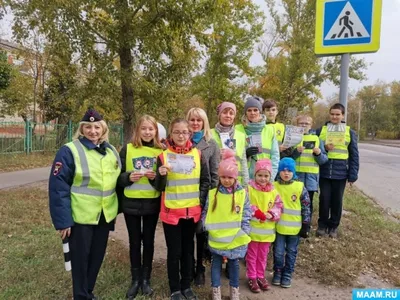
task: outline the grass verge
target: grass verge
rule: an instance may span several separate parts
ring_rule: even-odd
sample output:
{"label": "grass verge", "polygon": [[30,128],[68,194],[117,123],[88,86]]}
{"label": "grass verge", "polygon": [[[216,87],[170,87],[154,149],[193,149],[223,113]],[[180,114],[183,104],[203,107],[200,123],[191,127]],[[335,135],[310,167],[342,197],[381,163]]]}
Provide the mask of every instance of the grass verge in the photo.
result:
{"label": "grass verge", "polygon": [[[51,224],[47,200],[47,192],[41,188],[20,188],[0,192],[0,286],[0,299],[72,299],[72,292],[71,273],[64,271],[64,264],[61,241]],[[96,286],[95,293],[103,299],[125,299],[125,293],[129,287],[130,281],[130,267],[128,251],[122,243],[110,239],[105,260],[101,269]],[[156,292],[152,299],[160,300],[169,298],[169,291],[166,273],[166,265],[164,261],[154,262],[152,283]],[[210,292],[208,287],[197,290],[200,299],[207,299]],[[138,297],[136,299],[141,300],[145,297]]]}
{"label": "grass verge", "polygon": [[[397,219],[389,218],[382,208],[378,206],[356,189],[352,188],[346,191],[344,202],[344,208],[346,212],[342,217],[341,225],[339,229],[339,239],[322,238],[311,237],[308,241],[301,243],[297,265],[296,273],[300,273],[311,278],[314,278],[325,284],[340,285],[363,286],[363,283],[358,280],[361,274],[375,274],[388,284],[392,284],[398,287],[400,286],[400,224]],[[317,227],[318,214],[313,215],[313,228]],[[318,205],[314,210],[318,212]],[[314,198],[315,203],[319,201]]]}
{"label": "grass verge", "polygon": [[51,165],[55,155],[55,153],[51,152],[40,152],[36,153],[32,153],[28,155],[23,153],[19,154],[0,154],[0,172],[8,172],[36,168],[49,166]]}

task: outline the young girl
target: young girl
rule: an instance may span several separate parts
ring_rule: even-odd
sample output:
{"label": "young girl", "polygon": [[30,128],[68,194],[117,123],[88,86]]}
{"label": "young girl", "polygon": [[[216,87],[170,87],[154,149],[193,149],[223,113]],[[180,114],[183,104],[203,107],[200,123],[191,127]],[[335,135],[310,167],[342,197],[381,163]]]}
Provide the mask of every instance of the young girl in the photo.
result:
{"label": "young girl", "polygon": [[[134,299],[141,287],[143,295],[151,295],[153,291],[150,285],[150,280],[154,250],[154,244],[155,232],[159,214],[160,206],[160,193],[153,186],[156,173],[156,159],[162,151],[162,147],[159,141],[158,128],[156,120],[152,116],[145,115],[140,118],[135,130],[132,141],[121,149],[120,154],[122,165],[122,172],[118,180],[119,186],[124,188],[123,197],[121,204],[129,236],[132,285],[125,296],[129,299]],[[142,262],[141,247],[143,243],[143,265]]]}
{"label": "young girl", "polygon": [[280,217],[283,207],[282,201],[277,191],[270,181],[272,172],[272,165],[270,159],[263,159],[256,162],[254,180],[250,180],[248,190],[253,216],[250,223],[251,228],[250,235],[251,241],[249,244],[246,257],[246,261],[248,284],[251,291],[258,294],[261,290],[265,291],[269,290],[269,284],[265,277],[265,272],[270,245],[275,239],[275,226]]}
{"label": "young girl", "polygon": [[221,162],[218,169],[219,178],[220,178],[217,188],[210,190],[208,194],[208,199],[202,215],[203,224],[209,235],[208,239],[210,250],[212,254],[211,279],[212,287],[212,300],[221,300],[221,268],[224,256],[228,259],[230,290],[230,300],[239,300],[239,258],[243,258],[246,254],[247,246],[250,241],[249,233],[250,229],[249,223],[251,218],[251,214],[250,203],[245,189],[237,182],[238,174],[238,167],[235,158],[235,153],[228,149],[223,153]]}
{"label": "young girl", "polygon": [[167,269],[171,296],[170,300],[198,299],[190,287],[192,272],[195,225],[200,219],[201,211],[200,203],[206,199],[209,188],[209,174],[207,165],[201,157],[200,151],[194,147],[190,139],[191,133],[188,122],[184,119],[179,118],[172,121],[169,130],[169,136],[166,141],[167,149],[157,158],[157,172],[155,180],[155,187],[162,192],[160,217],[162,221],[167,247]]}
{"label": "young girl", "polygon": [[284,288],[291,288],[291,280],[296,260],[299,241],[299,236],[307,239],[310,226],[310,203],[308,193],[302,182],[296,181],[295,161],[291,158],[286,157],[279,162],[278,175],[278,179],[274,185],[282,199],[284,208],[276,227],[276,237],[273,250],[274,254],[274,273],[272,281],[272,285],[279,285]]}
{"label": "young girl", "polygon": [[[347,180],[351,186],[358,178],[359,164],[359,155],[357,143],[357,138],[355,132],[348,126],[344,123],[345,108],[342,104],[336,103],[330,109],[330,121],[317,132],[321,140],[325,142],[325,146],[328,156],[328,162],[320,166],[320,178],[319,183],[320,187],[319,212],[318,228],[316,234],[318,236],[329,236],[336,239],[338,235],[338,228],[342,213],[343,195]],[[327,128],[333,126],[343,125],[345,143],[335,144],[326,142],[327,138]]]}

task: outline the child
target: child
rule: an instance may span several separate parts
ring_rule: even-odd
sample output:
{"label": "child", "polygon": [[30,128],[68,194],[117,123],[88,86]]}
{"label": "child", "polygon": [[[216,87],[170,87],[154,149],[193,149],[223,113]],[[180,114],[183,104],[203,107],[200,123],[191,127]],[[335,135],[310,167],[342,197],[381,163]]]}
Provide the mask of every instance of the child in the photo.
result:
{"label": "child", "polygon": [[310,132],[313,120],[310,116],[301,115],[296,118],[296,126],[303,127],[304,129],[303,141],[294,149],[292,158],[296,160],[296,172],[299,181],[303,182],[309,194],[310,202],[310,211],[311,213],[310,220],[313,212],[313,199],[314,193],[318,191],[319,166],[325,164],[328,160],[324,146],[324,142],[319,139],[318,136]]}
{"label": "child", "polygon": [[188,122],[184,119],[179,118],[172,121],[169,130],[169,136],[166,142],[168,148],[157,158],[157,172],[155,182],[157,189],[162,192],[160,217],[162,221],[167,247],[167,267],[169,283],[171,294],[171,300],[191,299],[190,300],[198,299],[190,287],[192,273],[195,224],[200,220],[201,212],[200,201],[205,201],[209,188],[209,175],[207,165],[201,157],[200,151],[192,146],[190,139],[191,134]]}
{"label": "child", "polygon": [[270,245],[275,239],[275,232],[276,222],[279,220],[283,207],[282,201],[277,191],[270,181],[272,172],[272,165],[270,159],[261,159],[256,162],[254,180],[250,180],[248,190],[253,216],[250,223],[251,226],[250,237],[252,241],[249,244],[246,257],[246,261],[248,284],[251,291],[258,294],[261,290],[265,291],[269,290],[269,284],[265,277],[265,272]]}
{"label": "child", "polygon": [[239,259],[245,256],[250,238],[248,235],[250,231],[250,226],[251,212],[250,203],[245,189],[237,182],[238,174],[238,167],[235,158],[235,153],[228,149],[223,152],[222,159],[218,169],[219,181],[217,188],[210,190],[208,194],[208,198],[202,216],[203,224],[209,235],[208,241],[212,257],[211,273],[212,295],[212,300],[221,300],[221,268],[224,256],[228,259],[230,290],[230,300],[239,300]]}
{"label": "child", "polygon": [[[131,266],[132,284],[126,295],[127,299],[134,299],[137,295],[141,287],[143,295],[151,295],[153,291],[150,285],[150,279],[153,261],[155,232],[160,210],[160,192],[156,190],[153,186],[156,173],[156,158],[162,151],[162,146],[159,141],[157,122],[153,117],[145,115],[140,118],[135,130],[132,141],[123,147],[120,152],[120,156],[122,165],[122,172],[118,179],[118,185],[124,189],[121,202],[125,220],[129,235],[129,245]],[[142,262],[142,243],[143,245],[143,265]]]}
{"label": "child", "polygon": [[276,118],[278,114],[278,110],[276,101],[272,99],[269,99],[265,100],[262,106],[263,113],[264,113],[267,119],[267,125],[274,126],[275,136],[278,142],[280,151],[281,153],[286,148],[280,145],[284,142],[283,141],[285,132],[285,125],[282,123],[276,122]]}
{"label": "child", "polygon": [[324,237],[328,235],[332,238],[337,238],[338,234],[338,228],[342,213],[343,196],[345,187],[347,181],[351,185],[358,179],[359,163],[359,155],[357,143],[357,138],[355,132],[348,126],[344,122],[345,109],[342,104],[336,103],[330,109],[330,121],[317,132],[321,140],[325,142],[327,139],[327,127],[342,125],[344,128],[343,137],[345,142],[336,144],[326,142],[325,147],[328,157],[328,162],[320,166],[320,178],[319,182],[320,188],[319,211],[318,229],[315,235]]}
{"label": "child", "polygon": [[291,280],[297,256],[299,237],[307,238],[310,226],[310,203],[308,193],[302,182],[296,181],[295,161],[291,158],[282,158],[279,164],[278,173],[278,179],[274,184],[282,199],[284,208],[276,227],[276,237],[273,248],[274,254],[274,273],[272,281],[272,285],[279,285],[284,288],[291,288]]}

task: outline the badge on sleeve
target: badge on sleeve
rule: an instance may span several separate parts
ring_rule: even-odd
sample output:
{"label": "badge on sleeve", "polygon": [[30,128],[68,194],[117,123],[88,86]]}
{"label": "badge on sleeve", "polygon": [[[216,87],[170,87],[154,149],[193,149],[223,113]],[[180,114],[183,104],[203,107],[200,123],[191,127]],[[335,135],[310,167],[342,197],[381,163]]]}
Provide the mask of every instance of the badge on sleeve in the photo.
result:
{"label": "badge on sleeve", "polygon": [[62,163],[60,162],[56,162],[54,166],[53,174],[54,176],[58,175],[58,174],[60,171],[62,167]]}

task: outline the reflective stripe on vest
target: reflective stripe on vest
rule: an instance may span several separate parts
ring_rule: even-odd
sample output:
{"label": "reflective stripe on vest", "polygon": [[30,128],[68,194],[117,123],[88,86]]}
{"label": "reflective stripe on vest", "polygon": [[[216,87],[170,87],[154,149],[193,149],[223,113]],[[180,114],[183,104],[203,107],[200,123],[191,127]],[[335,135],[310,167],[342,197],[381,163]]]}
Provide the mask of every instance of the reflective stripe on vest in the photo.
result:
{"label": "reflective stripe on vest", "polygon": [[[132,145],[132,143],[127,144],[126,157],[126,172],[139,172],[141,171],[135,168],[134,163],[134,159],[141,158],[145,157],[145,160],[150,160],[148,161],[153,164],[151,170],[156,171],[156,160],[158,155],[162,153],[162,149],[159,149],[145,146],[137,148]],[[124,188],[124,195],[129,198],[152,199],[156,198],[160,196],[160,192],[154,189],[154,187],[150,184],[149,180],[146,176],[142,176],[139,180]]]}
{"label": "reflective stripe on vest", "polygon": [[[185,155],[193,157],[194,167],[192,170],[191,174],[181,174],[170,171],[167,175],[167,181],[165,190],[162,194],[163,199],[166,207],[172,209],[177,209],[193,207],[200,205],[199,195],[200,196],[199,188],[201,163],[200,158],[200,153],[195,147]],[[163,164],[167,164],[167,158],[168,154],[172,154],[176,155],[178,154],[168,149],[163,152],[162,157]]]}
{"label": "reflective stripe on vest", "polygon": [[267,123],[268,126],[272,126],[274,129],[275,137],[278,142],[278,143],[280,146],[283,142],[284,137],[285,133],[285,125],[282,123]]}
{"label": "reflective stripe on vest", "polygon": [[[246,197],[246,191],[243,189],[235,192],[234,198],[235,200],[235,211],[232,213],[232,204],[233,194],[225,194],[218,192],[216,195],[217,189],[213,189],[209,191],[208,197],[209,201],[208,205],[208,209],[205,221],[205,227],[209,233],[208,242],[211,248],[222,250],[228,250],[236,248],[240,246],[247,245],[251,240],[249,236],[241,229],[241,225],[243,216],[244,205]],[[217,201],[215,210],[213,212],[214,201]]]}
{"label": "reflective stripe on vest", "polygon": [[[250,222],[251,229],[250,233],[250,237],[252,241],[263,242],[273,242],[275,239],[275,232],[276,222],[267,220],[264,222],[260,222],[260,220],[256,218],[252,218]],[[278,195],[276,188],[269,192],[265,192],[259,191],[255,189],[250,185],[248,188],[250,203],[265,213],[273,207],[275,203],[275,200]]]}
{"label": "reflective stripe on vest", "polygon": [[[304,149],[300,156],[295,160],[296,162],[296,172],[308,173],[317,174],[319,173],[319,166],[314,155],[313,154],[313,149]],[[303,135],[303,137],[302,142],[297,146],[303,146],[305,142],[313,142],[315,146],[313,147],[318,148],[320,147],[320,141],[318,136],[310,134],[306,134],[308,135]]]}
{"label": "reflective stripe on vest", "polygon": [[280,195],[283,202],[283,206],[284,208],[280,219],[277,224],[276,229],[279,234],[286,235],[297,235],[300,231],[302,225],[301,206],[301,202],[300,198],[304,187],[303,183],[298,181],[294,181],[290,184],[280,184],[279,182],[275,182],[274,185]]}
{"label": "reflective stripe on vest", "polygon": [[72,214],[74,221],[79,224],[98,224],[102,210],[107,222],[111,222],[116,217],[118,210],[118,202],[115,190],[116,183],[121,170],[121,163],[118,153],[114,147],[106,148],[106,155],[102,155],[94,149],[90,150],[83,146],[78,139],[65,145],[70,149],[74,159],[75,167],[75,172],[72,186],[71,187],[71,202]]}
{"label": "reflective stripe on vest", "polygon": [[[345,145],[335,145],[334,149],[327,152],[328,158],[331,159],[338,159],[347,160],[349,155],[348,150],[348,145],[349,145],[351,141],[350,128],[349,126],[346,126],[345,139]],[[327,132],[327,127],[326,125],[322,127],[321,131],[320,136],[319,136],[322,141],[326,142]]]}
{"label": "reflective stripe on vest", "polygon": [[[238,177],[238,181],[243,185],[244,184],[243,179],[243,174],[241,161],[243,157],[245,149],[246,141],[246,135],[235,128],[234,135],[234,137],[232,137],[236,140],[236,144],[235,153],[236,153],[235,158],[237,162],[239,175]],[[214,139],[218,145],[221,150],[222,148],[222,141],[221,141],[219,133],[214,129],[212,129],[211,131]]]}

